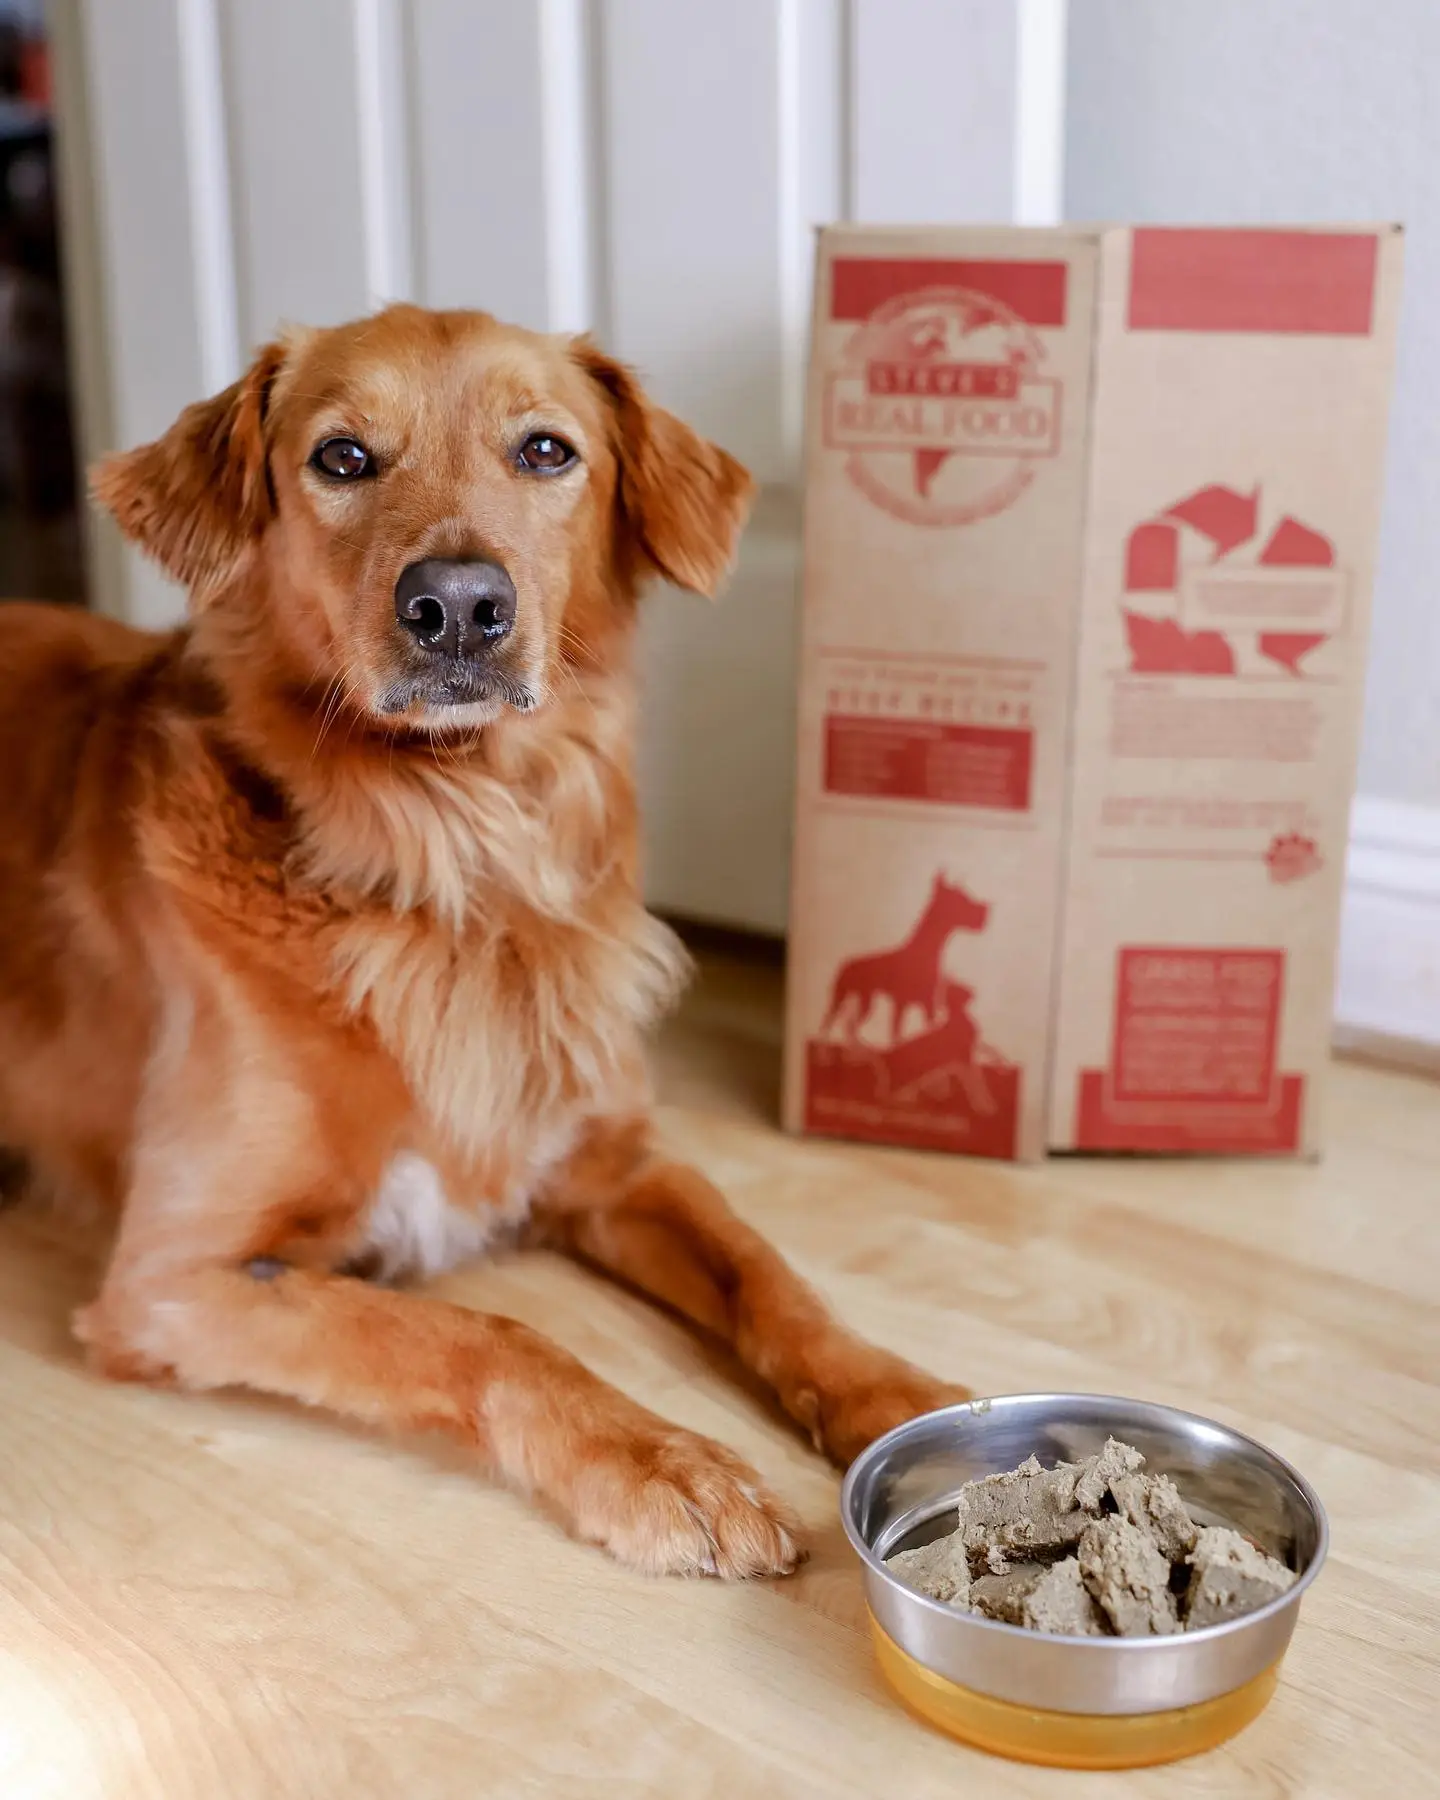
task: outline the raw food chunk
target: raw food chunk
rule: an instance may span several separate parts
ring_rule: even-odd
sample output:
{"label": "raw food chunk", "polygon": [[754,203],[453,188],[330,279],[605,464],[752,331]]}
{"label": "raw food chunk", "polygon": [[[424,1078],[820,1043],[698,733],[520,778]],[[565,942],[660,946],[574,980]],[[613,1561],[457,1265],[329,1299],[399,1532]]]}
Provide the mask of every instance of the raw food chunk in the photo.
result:
{"label": "raw food chunk", "polygon": [[994,1567],[993,1550],[999,1549],[1007,1558],[1012,1551],[1024,1556],[1041,1550],[1066,1548],[1078,1542],[1089,1517],[1075,1505],[1075,1489],[1082,1465],[1061,1463],[1051,1470],[1045,1470],[1033,1454],[1013,1472],[994,1475],[969,1483],[961,1490],[958,1507],[960,1528],[967,1549],[977,1561],[985,1558]]}
{"label": "raw food chunk", "polygon": [[925,1545],[900,1552],[887,1559],[886,1566],[902,1581],[919,1592],[962,1609],[968,1608],[970,1597],[970,1582],[967,1556],[959,1534],[953,1533]]}
{"label": "raw food chunk", "polygon": [[1022,1624],[1022,1606],[1036,1585],[1049,1572],[1044,1562],[1022,1561],[1011,1564],[1003,1574],[983,1574],[972,1581],[970,1591],[972,1609],[989,1618],[1012,1624]]}
{"label": "raw food chunk", "polygon": [[1077,1559],[1071,1555],[1054,1564],[1042,1574],[1021,1602],[1019,1623],[1031,1630],[1057,1635],[1078,1636],[1108,1636],[1106,1620],[1085,1585]]}
{"label": "raw food chunk", "polygon": [[1100,1511],[1107,1489],[1112,1489],[1115,1480],[1124,1478],[1143,1467],[1145,1459],[1141,1452],[1113,1438],[1108,1438],[1101,1452],[1075,1466],[1078,1471],[1075,1489],[1075,1503],[1084,1510],[1093,1513]]}
{"label": "raw food chunk", "polygon": [[1079,1566],[1087,1588],[1119,1636],[1168,1635],[1180,1629],[1174,1597],[1169,1589],[1170,1565],[1148,1533],[1117,1515],[1093,1522],[1086,1529],[1078,1550]]}
{"label": "raw food chunk", "polygon": [[1142,1453],[1111,1438],[1100,1452],[1077,1463],[1060,1463],[1047,1471],[1033,1454],[1014,1471],[971,1482],[961,1490],[958,1506],[960,1527],[974,1564],[984,1561],[992,1573],[999,1573],[1012,1552],[1027,1558],[1048,1552],[1063,1551],[1077,1544],[1089,1521],[1099,1515],[1106,1494],[1116,1480],[1123,1479],[1144,1465]]}
{"label": "raw food chunk", "polygon": [[1192,1571],[1185,1596],[1185,1628],[1194,1631],[1255,1610],[1290,1589],[1297,1576],[1277,1560],[1258,1550],[1238,1533],[1220,1526],[1203,1529],[1188,1560]]}
{"label": "raw food chunk", "polygon": [[1133,1473],[1111,1479],[1109,1486],[1120,1515],[1149,1535],[1163,1555],[1172,1563],[1183,1560],[1196,1545],[1198,1529],[1188,1512],[1174,1483],[1168,1477]]}

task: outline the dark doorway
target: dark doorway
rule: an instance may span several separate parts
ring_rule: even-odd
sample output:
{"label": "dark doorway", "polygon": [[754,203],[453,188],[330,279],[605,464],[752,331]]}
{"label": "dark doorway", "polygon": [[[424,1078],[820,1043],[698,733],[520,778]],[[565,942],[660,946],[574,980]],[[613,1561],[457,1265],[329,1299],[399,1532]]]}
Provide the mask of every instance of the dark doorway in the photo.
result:
{"label": "dark doorway", "polygon": [[0,0],[0,597],[85,601],[76,461],[57,226],[49,48],[42,0]]}

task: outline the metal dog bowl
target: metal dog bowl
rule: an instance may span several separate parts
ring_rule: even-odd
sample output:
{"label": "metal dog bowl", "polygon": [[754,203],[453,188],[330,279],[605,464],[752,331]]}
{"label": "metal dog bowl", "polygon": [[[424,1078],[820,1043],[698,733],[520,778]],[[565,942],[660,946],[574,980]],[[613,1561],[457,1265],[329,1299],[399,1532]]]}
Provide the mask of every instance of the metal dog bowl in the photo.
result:
{"label": "metal dog bowl", "polygon": [[[876,1441],[852,1465],[841,1492],[844,1529],[862,1561],[878,1659],[888,1681],[910,1708],[953,1735],[1005,1756],[1071,1767],[1120,1768],[1174,1760],[1223,1743],[1259,1715],[1271,1696],[1303,1599],[1327,1555],[1328,1529],[1323,1507],[1307,1482],[1280,1457],[1239,1432],[1192,1414],[1141,1401],[1081,1394],[1038,1394],[979,1400],[916,1418]],[[1148,1471],[1172,1476],[1197,1523],[1235,1528],[1298,1573],[1290,1590],[1251,1614],[1192,1633],[1140,1639],[1062,1637],[1036,1633],[960,1611],[915,1592],[887,1570],[884,1558],[953,1531],[959,1488],[972,1479],[1014,1469],[1032,1452],[1047,1466],[1096,1454],[1111,1435],[1142,1451]]]}

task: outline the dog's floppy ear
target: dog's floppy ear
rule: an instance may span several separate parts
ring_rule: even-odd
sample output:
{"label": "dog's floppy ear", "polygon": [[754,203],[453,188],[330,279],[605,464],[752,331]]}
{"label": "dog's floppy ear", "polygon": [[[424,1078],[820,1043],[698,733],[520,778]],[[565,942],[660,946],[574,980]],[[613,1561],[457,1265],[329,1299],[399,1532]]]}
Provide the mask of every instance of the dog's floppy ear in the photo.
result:
{"label": "dog's floppy ear", "polygon": [[287,355],[283,344],[271,343],[260,350],[246,373],[222,393],[186,408],[171,428],[156,442],[105,458],[92,472],[91,485],[95,497],[115,518],[125,536],[154,558],[168,574],[202,598],[206,590],[229,574],[247,547],[259,538],[275,510],[267,463],[266,416],[270,388]]}
{"label": "dog's floppy ear", "polygon": [[598,349],[588,338],[579,338],[572,348],[577,360],[605,394],[614,415],[613,443],[619,466],[618,501],[640,550],[661,574],[684,588],[712,598],[731,566],[756,485],[747,470],[725,451],[705,440],[675,416],[649,401],[633,372]]}

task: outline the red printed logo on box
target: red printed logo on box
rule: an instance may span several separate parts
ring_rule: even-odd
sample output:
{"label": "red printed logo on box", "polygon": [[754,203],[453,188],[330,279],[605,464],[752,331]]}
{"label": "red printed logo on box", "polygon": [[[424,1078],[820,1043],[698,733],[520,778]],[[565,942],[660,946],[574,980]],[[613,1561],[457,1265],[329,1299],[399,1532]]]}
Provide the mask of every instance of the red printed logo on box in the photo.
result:
{"label": "red printed logo on box", "polygon": [[1280,885],[1291,884],[1317,872],[1325,865],[1317,842],[1306,833],[1277,833],[1264,856],[1271,881]]}
{"label": "red printed logo on box", "polygon": [[1329,537],[1286,514],[1259,542],[1261,492],[1242,493],[1218,483],[1198,490],[1133,529],[1126,546],[1124,617],[1132,671],[1230,676],[1237,672],[1236,642],[1244,635],[1275,666],[1296,677],[1304,674],[1303,659],[1346,626],[1347,588]]}
{"label": "red printed logo on box", "polygon": [[1118,954],[1110,1068],[1082,1071],[1077,1102],[1077,1148],[1092,1150],[1216,1151],[1233,1153],[1293,1151],[1298,1145],[1303,1079],[1275,1071],[1284,979],[1283,950],[1169,947],[1125,947]]}
{"label": "red printed logo on box", "polygon": [[992,294],[951,286],[933,286],[885,298],[854,332],[841,355],[841,367],[827,376],[823,397],[823,433],[826,446],[848,452],[845,470],[858,489],[884,510],[912,524],[956,527],[994,515],[1011,505],[1032,481],[1037,460],[1057,454],[1060,440],[1061,383],[1040,373],[1045,353],[1039,336],[1020,314]]}
{"label": "red printed logo on box", "polygon": [[922,911],[906,940],[892,948],[851,958],[836,970],[821,1028],[806,1046],[805,1123],[810,1132],[1007,1159],[1015,1155],[1021,1072],[985,1043],[971,1011],[975,991],[944,973],[945,948],[956,934],[983,932],[989,920],[990,906],[938,874]]}

